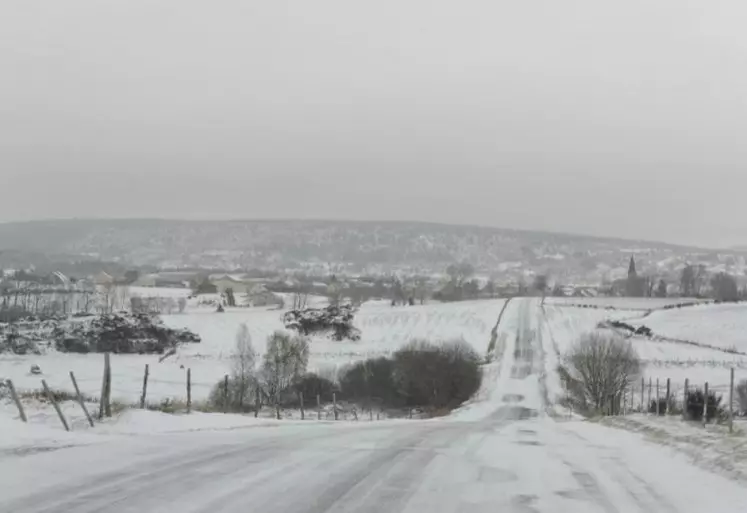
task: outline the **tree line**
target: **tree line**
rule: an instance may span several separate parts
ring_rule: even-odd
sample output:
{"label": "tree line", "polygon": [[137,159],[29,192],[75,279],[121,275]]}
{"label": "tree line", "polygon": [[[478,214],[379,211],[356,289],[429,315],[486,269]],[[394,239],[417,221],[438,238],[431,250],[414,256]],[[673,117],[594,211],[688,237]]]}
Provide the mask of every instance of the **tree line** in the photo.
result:
{"label": "tree line", "polygon": [[375,358],[356,363],[343,370],[335,380],[308,372],[309,354],[309,342],[306,337],[278,331],[267,337],[265,352],[261,357],[255,352],[247,325],[242,325],[237,333],[230,374],[227,380],[222,380],[214,386],[208,401],[213,409],[240,412],[256,411],[264,406],[274,407],[277,418],[281,418],[281,408],[298,407],[302,395],[308,404],[319,396],[321,401],[328,403],[335,392],[338,399],[371,409],[422,408],[431,412],[453,409],[471,397],[479,388],[481,381],[480,358],[466,342],[459,340],[435,343],[424,340],[414,341],[388,357]]}

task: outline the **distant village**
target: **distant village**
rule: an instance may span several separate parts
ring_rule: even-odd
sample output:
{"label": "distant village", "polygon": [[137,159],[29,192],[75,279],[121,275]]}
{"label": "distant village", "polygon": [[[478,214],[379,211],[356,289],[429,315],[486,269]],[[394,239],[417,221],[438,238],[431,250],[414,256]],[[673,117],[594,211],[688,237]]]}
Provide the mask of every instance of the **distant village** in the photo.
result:
{"label": "distant village", "polygon": [[70,273],[66,274],[61,271],[40,272],[33,268],[18,270],[5,268],[0,276],[0,322],[28,316],[59,316],[100,314],[126,310],[145,313],[173,313],[184,310],[183,298],[188,297],[209,304],[237,307],[283,306],[288,293],[325,296],[335,301],[348,301],[356,305],[371,299],[388,300],[393,306],[422,304],[428,301],[457,301],[531,295],[575,297],[617,296],[638,297],[710,297],[726,300],[743,299],[747,287],[742,276],[733,276],[724,272],[713,272],[700,265],[683,265],[676,276],[667,279],[638,270],[635,256],[630,256],[625,276],[593,285],[562,284],[550,276],[528,273],[522,278],[505,281],[481,275],[468,263],[453,264],[438,274],[409,276],[393,273],[376,276],[367,276],[331,273],[315,275],[296,271],[287,273],[256,270],[245,272],[209,272],[199,269],[144,272],[137,269],[100,270],[92,274]]}

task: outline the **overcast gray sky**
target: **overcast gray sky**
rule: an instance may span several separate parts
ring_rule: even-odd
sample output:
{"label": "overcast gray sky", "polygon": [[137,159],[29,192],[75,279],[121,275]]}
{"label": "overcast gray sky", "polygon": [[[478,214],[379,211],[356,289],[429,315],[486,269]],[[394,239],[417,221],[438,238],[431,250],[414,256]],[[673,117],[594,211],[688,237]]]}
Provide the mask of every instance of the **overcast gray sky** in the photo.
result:
{"label": "overcast gray sky", "polygon": [[2,191],[0,221],[62,217],[314,218],[427,220],[653,239],[715,246],[747,243],[745,190],[747,185],[747,2],[710,0],[472,0],[381,0],[362,2],[351,0],[214,0],[3,0],[0,18],[0,168]]}

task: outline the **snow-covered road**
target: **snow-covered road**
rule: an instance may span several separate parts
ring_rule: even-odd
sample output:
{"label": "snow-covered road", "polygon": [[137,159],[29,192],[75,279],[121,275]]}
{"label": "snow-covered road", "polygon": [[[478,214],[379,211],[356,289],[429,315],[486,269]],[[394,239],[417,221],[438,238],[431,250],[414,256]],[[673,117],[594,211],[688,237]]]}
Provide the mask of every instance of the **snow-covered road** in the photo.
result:
{"label": "snow-covered road", "polygon": [[672,450],[645,442],[637,435],[585,422],[554,419],[548,415],[545,356],[551,349],[543,346],[539,304],[533,299],[512,300],[499,331],[502,358],[487,375],[486,393],[448,419],[399,421],[274,426],[120,438],[108,442],[0,459],[0,511],[17,513],[152,512],[357,512],[539,512],[543,513],[578,512],[747,512],[747,488],[694,467]]}

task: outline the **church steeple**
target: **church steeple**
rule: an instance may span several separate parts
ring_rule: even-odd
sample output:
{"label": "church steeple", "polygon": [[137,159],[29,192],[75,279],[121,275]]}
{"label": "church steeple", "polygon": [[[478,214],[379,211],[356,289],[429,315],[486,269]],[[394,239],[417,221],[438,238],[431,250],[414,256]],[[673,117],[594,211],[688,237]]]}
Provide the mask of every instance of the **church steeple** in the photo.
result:
{"label": "church steeple", "polygon": [[629,264],[628,277],[629,278],[637,278],[637,273],[635,260],[633,255],[631,255]]}

